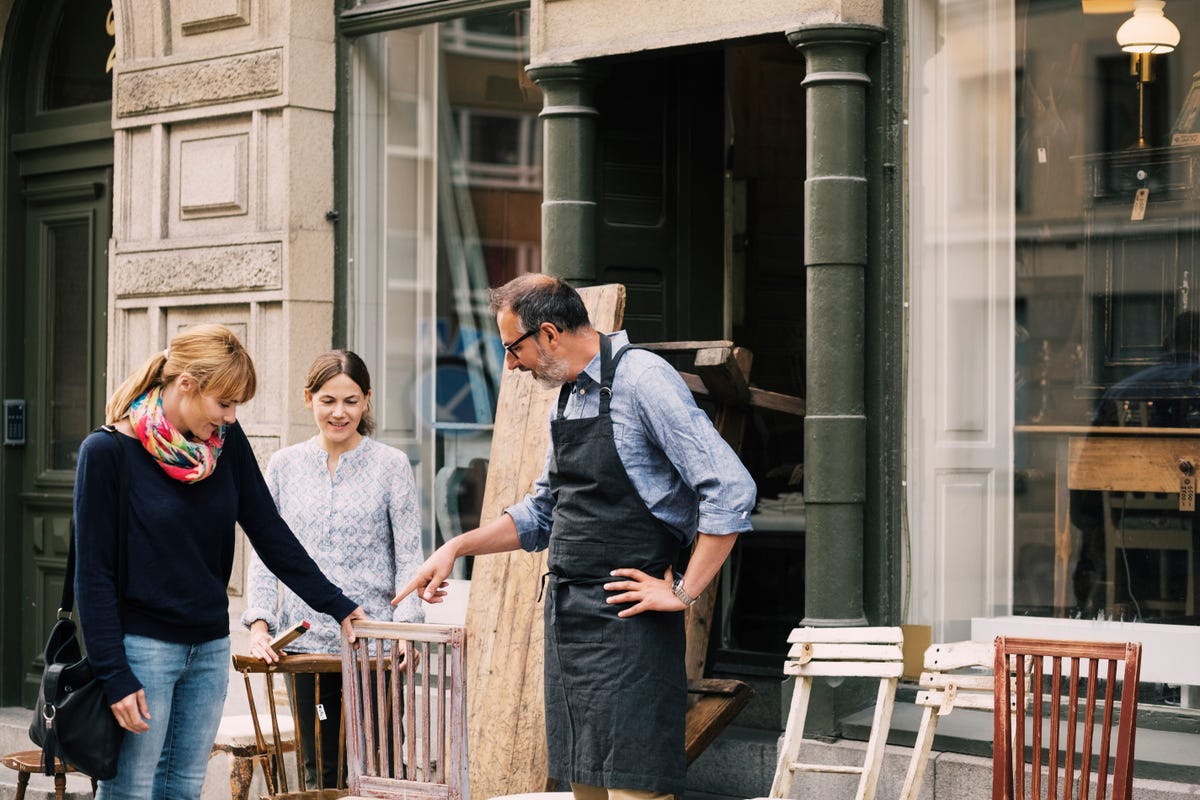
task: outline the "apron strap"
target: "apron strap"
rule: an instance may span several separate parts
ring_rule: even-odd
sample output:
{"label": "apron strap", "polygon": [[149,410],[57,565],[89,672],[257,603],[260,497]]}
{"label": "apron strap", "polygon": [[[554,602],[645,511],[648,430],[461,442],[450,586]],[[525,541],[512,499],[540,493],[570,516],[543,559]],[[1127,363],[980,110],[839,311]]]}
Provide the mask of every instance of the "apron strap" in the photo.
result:
{"label": "apron strap", "polygon": [[[624,346],[614,355],[612,351],[612,344],[609,335],[600,333],[601,377],[599,416],[606,416],[609,412],[612,393],[612,386],[616,367],[623,355],[628,351],[636,348],[631,345]],[[563,419],[566,405],[574,384],[563,384],[560,390],[557,408],[557,419]]]}

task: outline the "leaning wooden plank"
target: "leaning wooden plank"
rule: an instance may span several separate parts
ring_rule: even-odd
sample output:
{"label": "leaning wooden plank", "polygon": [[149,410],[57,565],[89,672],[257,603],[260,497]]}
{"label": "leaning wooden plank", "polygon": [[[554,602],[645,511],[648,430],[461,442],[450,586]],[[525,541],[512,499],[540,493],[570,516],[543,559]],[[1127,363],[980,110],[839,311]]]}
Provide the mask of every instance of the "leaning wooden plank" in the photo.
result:
{"label": "leaning wooden plank", "polygon": [[732,347],[734,343],[728,340],[713,340],[709,341],[676,341],[641,343],[636,343],[639,347],[657,352],[667,352],[676,351],[680,352],[693,351],[709,348]]}
{"label": "leaning wooden plank", "polygon": [[749,352],[743,348],[722,348],[704,348],[696,353],[695,368],[713,400],[718,403],[735,406],[748,404],[750,397],[748,377],[748,369],[743,364],[749,365]]}
{"label": "leaning wooden plank", "polygon": [[[718,581],[712,580],[701,594],[694,605],[686,611],[685,623],[686,639],[685,666],[687,677],[692,680],[699,679],[704,675],[708,651],[708,644],[716,602]],[[746,422],[745,410],[725,404],[718,404],[714,421],[714,427],[735,452],[740,453]],[[746,385],[752,364],[752,352],[743,348],[727,348],[723,350],[729,354],[731,368],[738,372],[742,385]],[[701,354],[713,352],[709,349],[702,349],[697,354],[698,365]]]}
{"label": "leaning wooden plank", "polygon": [[[542,606],[536,602],[541,576],[545,571],[545,554],[513,553],[476,557],[466,621],[469,635],[468,684],[468,746],[472,795],[482,798],[547,789],[547,759],[544,722]],[[481,519],[492,520],[525,495],[543,469],[548,445],[548,419],[557,391],[540,389],[529,374],[507,370],[502,377]],[[595,328],[605,333],[620,328],[626,295],[623,285],[603,285],[579,290]]]}
{"label": "leaning wooden plank", "polygon": [[[749,406],[767,409],[802,417],[806,415],[806,402],[804,398],[796,397],[751,386],[749,390],[750,394]],[[694,373],[680,372],[681,377],[691,392],[699,397],[706,397],[710,394],[701,377]]]}
{"label": "leaning wooden plank", "polygon": [[689,698],[698,698],[687,710],[685,720],[685,747],[686,763],[691,764],[720,733],[748,702],[754,692],[750,686],[742,681],[702,679],[688,682]]}

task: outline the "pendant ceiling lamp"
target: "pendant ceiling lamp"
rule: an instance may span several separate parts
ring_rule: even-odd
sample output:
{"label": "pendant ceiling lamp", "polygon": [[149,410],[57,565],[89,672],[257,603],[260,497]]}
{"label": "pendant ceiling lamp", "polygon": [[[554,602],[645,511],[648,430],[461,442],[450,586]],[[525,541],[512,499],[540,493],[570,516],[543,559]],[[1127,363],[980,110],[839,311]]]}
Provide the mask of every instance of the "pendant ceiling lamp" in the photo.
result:
{"label": "pendant ceiling lamp", "polygon": [[1121,25],[1116,34],[1116,39],[1123,51],[1134,53],[1164,54],[1173,51],[1180,41],[1180,30],[1164,15],[1165,0],[1134,0],[1134,14]]}

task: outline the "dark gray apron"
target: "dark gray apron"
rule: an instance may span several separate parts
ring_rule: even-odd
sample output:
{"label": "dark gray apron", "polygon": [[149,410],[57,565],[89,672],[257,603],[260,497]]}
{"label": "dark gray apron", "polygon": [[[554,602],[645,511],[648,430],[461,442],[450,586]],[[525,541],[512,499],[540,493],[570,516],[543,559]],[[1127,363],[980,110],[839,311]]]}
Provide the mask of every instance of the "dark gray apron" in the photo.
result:
{"label": "dark gray apron", "polygon": [[685,770],[684,727],[686,696],[683,612],[646,612],[621,620],[616,613],[627,605],[607,605],[604,585],[612,569],[631,566],[659,578],[669,566],[677,569],[682,552],[680,540],[646,508],[618,456],[609,409],[613,375],[624,348],[613,359],[609,337],[601,334],[600,414],[595,418],[566,419],[562,416],[571,387],[566,384],[560,394],[557,417],[551,424],[553,450],[548,479],[555,500],[549,548],[545,619],[545,696],[550,775],[558,780],[613,788],[683,794]]}

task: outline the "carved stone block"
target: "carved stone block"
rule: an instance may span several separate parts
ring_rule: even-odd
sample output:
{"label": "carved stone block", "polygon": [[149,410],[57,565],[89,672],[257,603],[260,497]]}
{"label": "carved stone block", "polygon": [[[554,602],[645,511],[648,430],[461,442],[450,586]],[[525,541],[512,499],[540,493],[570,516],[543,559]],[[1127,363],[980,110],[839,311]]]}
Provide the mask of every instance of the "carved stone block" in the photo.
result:
{"label": "carved stone block", "polygon": [[248,134],[239,134],[181,141],[179,153],[179,210],[181,219],[247,214],[247,168]]}
{"label": "carved stone block", "polygon": [[279,289],[282,285],[282,245],[277,242],[240,245],[139,252],[118,254],[110,280],[116,297],[183,294],[210,294],[222,292]]}
{"label": "carved stone block", "polygon": [[280,47],[257,52],[118,73],[113,91],[118,118],[280,95],[283,91],[283,56]]}

